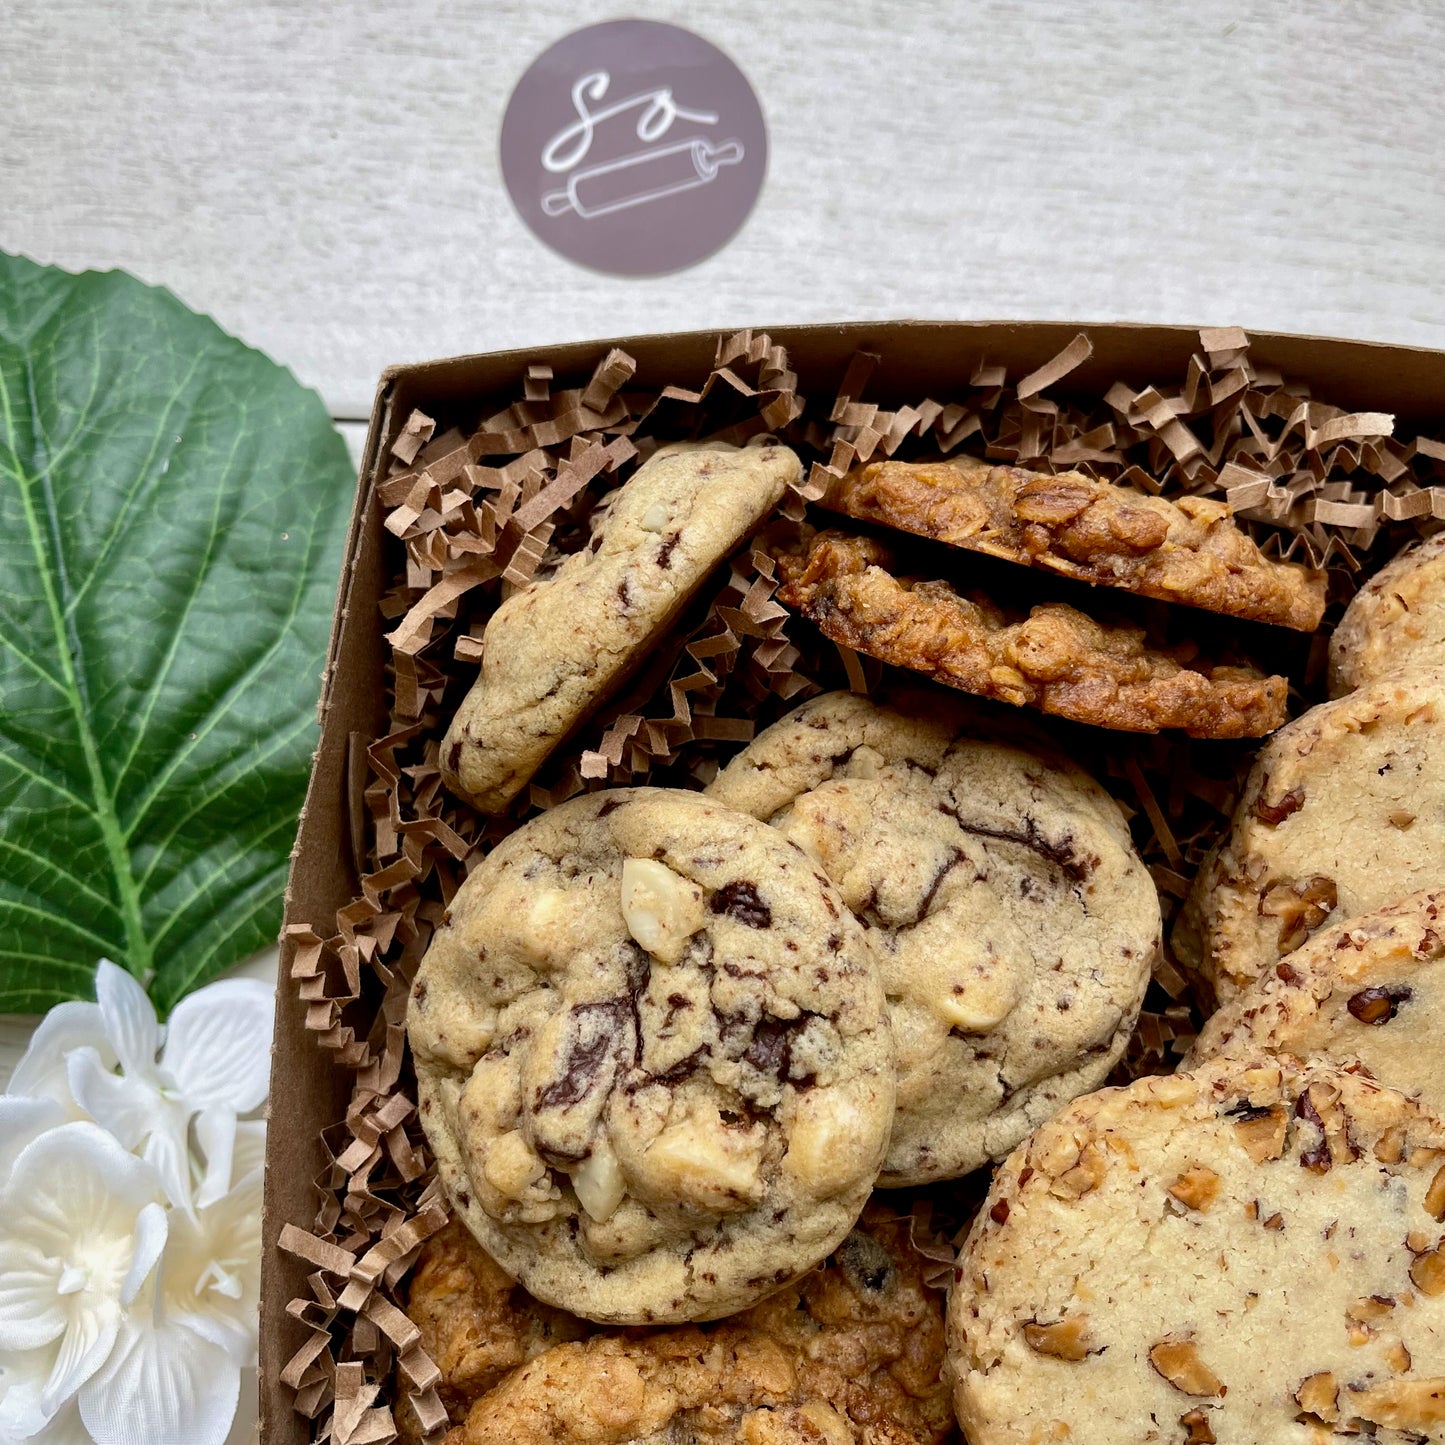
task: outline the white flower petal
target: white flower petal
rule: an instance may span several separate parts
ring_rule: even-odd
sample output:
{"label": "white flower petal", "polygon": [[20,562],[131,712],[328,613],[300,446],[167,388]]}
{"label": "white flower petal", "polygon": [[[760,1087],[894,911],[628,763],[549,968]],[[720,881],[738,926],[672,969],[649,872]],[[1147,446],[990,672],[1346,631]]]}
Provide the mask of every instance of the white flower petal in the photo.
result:
{"label": "white flower petal", "polygon": [[151,1167],[125,1150],[108,1132],[89,1122],[73,1122],[48,1131],[29,1143],[16,1158],[8,1183],[0,1195],[0,1217],[11,1238],[28,1241],[59,1260],[65,1258],[79,1242],[129,1241],[141,1210],[160,1196],[160,1181]]}
{"label": "white flower petal", "polygon": [[237,1129],[237,1122],[234,1112],[228,1109],[216,1107],[201,1110],[195,1121],[197,1139],[205,1159],[205,1175],[195,1194],[194,1203],[200,1209],[216,1202],[230,1190]]}
{"label": "white flower petal", "polygon": [[95,1003],[73,1001],[59,1004],[49,1010],[35,1029],[25,1053],[12,1074],[7,1089],[8,1094],[52,1097],[68,1108],[73,1106],[66,1075],[65,1054],[72,1049],[86,1046],[94,1048],[108,1067],[113,1067],[117,1061],[107,1038],[101,1011]]}
{"label": "white flower petal", "polygon": [[107,1068],[94,1048],[82,1047],[72,1051],[67,1058],[67,1071],[70,1089],[77,1103],[97,1123],[112,1134],[124,1148],[133,1150],[152,1128],[161,1100],[158,1090],[147,1080],[120,1075]]}
{"label": "white flower petal", "polygon": [[19,1351],[0,1350],[0,1441],[11,1442],[30,1439],[46,1426],[48,1415],[41,1405],[41,1394],[58,1349],[58,1345],[51,1348]]}
{"label": "white flower petal", "polygon": [[25,1445],[92,1445],[91,1437],[83,1424],[77,1402],[71,1401],[58,1413],[52,1421],[38,1432],[25,1439]]}
{"label": "white flower petal", "polygon": [[242,1120],[237,1125],[232,1161],[232,1184],[236,1183],[254,1171],[264,1167],[266,1143],[266,1120]]}
{"label": "white flower petal", "polygon": [[104,1019],[106,1033],[123,1070],[133,1077],[153,1079],[156,1072],[156,1056],[161,1044],[161,1032],[153,1006],[141,985],[132,975],[109,960],[102,959],[97,970],[96,983],[97,1000]]}
{"label": "white flower petal", "polygon": [[105,1364],[116,1342],[121,1316],[118,1304],[108,1299],[92,1303],[92,1307],[72,1310],[67,1328],[41,1396],[42,1408],[49,1414],[56,1411]]}
{"label": "white flower petal", "polygon": [[0,1240],[0,1351],[31,1350],[59,1338],[66,1329],[66,1314],[57,1295],[58,1267],[32,1245],[6,1238]]}
{"label": "white flower petal", "polygon": [[240,1370],[220,1349],[173,1322],[141,1326],[128,1319],[110,1361],[81,1394],[81,1415],[96,1445],[224,1445],[238,1404]]}
{"label": "white flower petal", "polygon": [[4,1183],[16,1158],[22,1149],[41,1133],[65,1121],[66,1111],[59,1101],[49,1096],[6,1095],[0,1095],[0,1186]]}
{"label": "white flower petal", "polygon": [[187,1210],[191,1207],[190,1155],[187,1140],[187,1118],[181,1107],[170,1101],[163,1101],[160,1119],[147,1137],[141,1156],[157,1170],[168,1198],[177,1209]]}
{"label": "white flower petal", "polygon": [[222,1106],[241,1114],[257,1108],[267,1096],[275,999],[274,989],[258,980],[232,979],[216,982],[182,999],[169,1016],[162,1064],[192,1109]]}
{"label": "white flower petal", "polygon": [[168,1218],[166,1208],[157,1202],[146,1206],[139,1214],[136,1225],[134,1252],[130,1266],[121,1287],[120,1298],[122,1304],[129,1308],[140,1289],[150,1275],[160,1257],[168,1238]]}

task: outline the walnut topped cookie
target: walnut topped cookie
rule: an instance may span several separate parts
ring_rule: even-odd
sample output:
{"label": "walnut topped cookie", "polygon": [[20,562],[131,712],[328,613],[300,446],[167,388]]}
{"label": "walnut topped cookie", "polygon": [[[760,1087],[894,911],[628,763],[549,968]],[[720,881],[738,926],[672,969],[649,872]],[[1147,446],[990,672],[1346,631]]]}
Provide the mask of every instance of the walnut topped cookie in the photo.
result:
{"label": "walnut topped cookie", "polygon": [[1208,665],[1191,649],[1152,647],[1138,627],[1099,622],[1070,606],[1052,602],[1012,613],[983,595],[962,595],[946,582],[894,575],[897,555],[878,540],[825,531],[798,553],[781,558],[785,581],[778,599],[797,609],[836,642],[965,692],[1107,728],[1148,733],[1177,728],[1198,737],[1257,737],[1279,727],[1286,719],[1287,680],[1245,668]]}
{"label": "walnut topped cookie", "polygon": [[949,1304],[949,1344],[958,1416],[972,1445],[1023,1445],[1059,1439],[1082,1445],[1145,1441],[1254,1445],[1360,1436],[1402,1444],[1445,1437],[1445,1126],[1407,1097],[1349,1072],[1277,1060],[1212,1062],[1189,1074],[1148,1078],[1077,1101],[1045,1125],[1003,1165],[963,1247]]}
{"label": "walnut topped cookie", "polygon": [[[716,1325],[655,1331],[595,1332],[584,1341],[529,1354],[530,1364],[454,1403],[448,1445],[790,1445],[940,1445],[955,1434],[948,1388],[941,1378],[944,1349],[944,1293],[925,1281],[938,1268],[910,1243],[911,1221],[873,1205],[824,1265],[755,1306]],[[440,1359],[467,1358],[466,1341],[490,1335],[492,1314],[451,1310],[439,1337],[423,1336]],[[443,1363],[442,1387],[452,1402],[458,1392]],[[422,1312],[436,1314],[430,1289],[423,1289]]]}
{"label": "walnut topped cookie", "polygon": [[1006,740],[996,717],[957,698],[919,691],[888,708],[843,692],[811,700],[767,730],[730,762],[709,788],[709,794],[769,822],[810,856],[867,925],[883,979],[899,1053],[898,1110],[880,1184],[887,1187],[956,1177],[1008,1152],[1027,1131],[1070,1099],[1101,1084],[1127,1046],[1159,948],[1160,912],[1157,894],[1114,799],[1044,739],[1011,723]]}
{"label": "walnut topped cookie", "polygon": [[557,745],[626,680],[709,575],[776,504],[802,471],[794,452],[769,439],[740,449],[717,443],[672,445],[661,448],[613,496],[609,511],[588,546],[566,558],[555,573],[534,582],[504,602],[486,625],[481,673],[449,726],[439,755],[446,786],[485,812],[499,812],[518,794]]}
{"label": "walnut topped cookie", "polygon": [[1381,678],[1406,670],[1445,670],[1445,535],[1444,531],[1401,552],[1368,580],[1354,597],[1330,639],[1329,680],[1331,696],[1339,696]]}
{"label": "walnut topped cookie", "polygon": [[1204,977],[1222,1002],[1265,974],[1322,928],[1370,912],[1402,896],[1440,883],[1445,839],[1445,676],[1423,674],[1381,680],[1339,699],[1316,706],[1269,739],[1258,754],[1225,839],[1199,870],[1171,940],[1181,962]]}
{"label": "walnut topped cookie", "polygon": [[423,1123],[451,1199],[483,1246],[536,1297],[595,1320],[630,1324],[706,1319],[736,1312],[809,1269],[839,1243],[863,1207],[885,1152],[894,1106],[894,1054],[882,990],[862,926],[806,856],[758,820],[697,794],[663,789],[620,789],[577,798],[536,818],[498,844],[460,888],[418,971],[408,1016]]}
{"label": "walnut topped cookie", "polygon": [[1195,1042],[1187,1065],[1215,1057],[1283,1053],[1340,1064],[1358,1060],[1380,1081],[1408,1093],[1445,1118],[1445,1065],[1439,1042],[1445,1035],[1445,890],[1429,890],[1320,931],[1210,1016]]}
{"label": "walnut topped cookie", "polygon": [[1172,501],[1071,471],[1051,475],[961,456],[920,462],[885,461],[863,464],[832,484],[822,504],[847,515],[1087,582],[1255,621],[1311,632],[1320,624],[1325,602],[1325,573],[1269,559],[1235,523],[1225,502],[1189,496]]}

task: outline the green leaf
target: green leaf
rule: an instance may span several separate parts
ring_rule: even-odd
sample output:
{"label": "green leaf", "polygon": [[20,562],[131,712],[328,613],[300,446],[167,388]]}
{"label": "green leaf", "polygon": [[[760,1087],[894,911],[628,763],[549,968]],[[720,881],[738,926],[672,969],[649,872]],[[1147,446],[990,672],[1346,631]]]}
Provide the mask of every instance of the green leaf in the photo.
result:
{"label": "green leaf", "polygon": [[315,709],[353,480],[345,448],[318,397],[281,368],[174,299],[121,273],[73,275],[0,253],[0,977],[0,1011],[38,1011],[66,998],[92,997],[96,960],[107,955],[145,982],[160,1010],[276,937],[288,856],[315,740]]}

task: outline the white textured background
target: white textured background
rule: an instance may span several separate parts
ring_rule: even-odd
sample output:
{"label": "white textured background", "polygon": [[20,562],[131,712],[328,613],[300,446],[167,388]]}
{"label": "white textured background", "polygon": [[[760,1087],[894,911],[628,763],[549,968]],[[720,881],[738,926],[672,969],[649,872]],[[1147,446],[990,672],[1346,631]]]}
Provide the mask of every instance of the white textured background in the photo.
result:
{"label": "white textured background", "polygon": [[[120,265],[169,287],[318,386],[338,418],[364,417],[377,372],[391,361],[635,331],[891,316],[1131,319],[1249,326],[1445,346],[1445,2],[1397,3],[995,0],[739,0],[710,9],[680,3],[535,0],[271,0],[0,0],[0,247],[71,267]],[[611,280],[575,268],[538,244],[510,211],[495,158],[502,110],[511,86],[540,51],[573,27],[630,14],[686,23],[726,49],[754,82],[771,128],[771,172],[752,220],[724,252],[686,273],[653,281]],[[0,1023],[0,1079],[28,1026]]]}

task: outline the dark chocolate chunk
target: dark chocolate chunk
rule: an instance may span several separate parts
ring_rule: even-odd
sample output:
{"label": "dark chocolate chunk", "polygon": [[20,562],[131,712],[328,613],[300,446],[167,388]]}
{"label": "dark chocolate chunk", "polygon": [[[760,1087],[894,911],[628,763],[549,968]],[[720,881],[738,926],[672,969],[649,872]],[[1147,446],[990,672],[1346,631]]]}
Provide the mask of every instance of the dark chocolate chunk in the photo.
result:
{"label": "dark chocolate chunk", "polygon": [[730,916],[749,927],[762,930],[772,927],[772,912],[761,897],[755,884],[745,880],[738,880],[725,885],[713,894],[710,905],[713,914]]}

